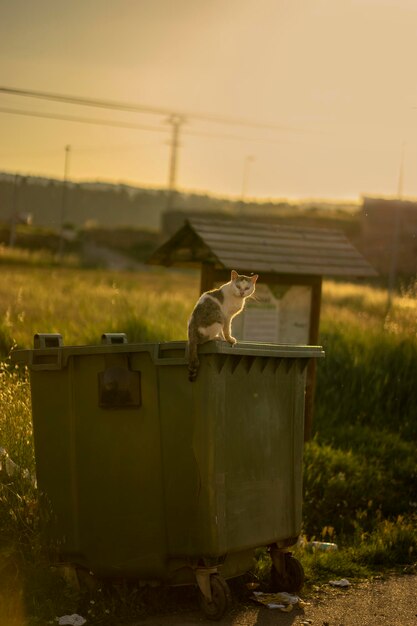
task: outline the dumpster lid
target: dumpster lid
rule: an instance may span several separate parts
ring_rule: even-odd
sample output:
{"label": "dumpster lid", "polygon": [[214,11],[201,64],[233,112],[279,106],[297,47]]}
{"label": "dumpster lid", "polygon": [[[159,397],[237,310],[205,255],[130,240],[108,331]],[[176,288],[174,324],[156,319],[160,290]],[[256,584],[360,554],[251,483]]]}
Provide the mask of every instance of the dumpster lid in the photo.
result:
{"label": "dumpster lid", "polygon": [[283,357],[292,358],[301,358],[324,357],[324,352],[321,346],[316,346],[289,344],[279,344],[265,343],[250,341],[239,342],[233,346],[223,341],[211,341],[199,346],[199,354],[220,353],[257,356],[267,356],[283,358]]}
{"label": "dumpster lid", "polygon": [[[154,343],[128,343],[119,335],[115,336],[115,341],[111,342],[111,335],[105,334],[101,345],[63,346],[62,336],[35,335],[35,348],[12,351],[11,357],[13,362],[26,365],[32,369],[60,369],[66,365],[70,357],[117,354],[129,354],[145,352],[149,353],[154,362],[166,362],[172,359],[176,359],[177,363],[187,363],[187,341],[177,341]],[[258,356],[284,358],[316,358],[324,356],[324,350],[319,346],[284,344],[273,344],[253,342],[239,342],[233,347],[223,341],[211,341],[199,346],[199,354],[227,354],[239,356]]]}

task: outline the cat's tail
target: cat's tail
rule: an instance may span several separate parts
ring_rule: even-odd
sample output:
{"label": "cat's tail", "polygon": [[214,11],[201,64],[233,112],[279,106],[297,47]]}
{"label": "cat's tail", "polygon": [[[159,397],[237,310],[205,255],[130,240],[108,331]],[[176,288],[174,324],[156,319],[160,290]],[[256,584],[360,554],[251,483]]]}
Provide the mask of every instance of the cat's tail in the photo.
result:
{"label": "cat's tail", "polygon": [[199,362],[197,349],[197,345],[198,345],[196,341],[189,338],[188,345],[188,351],[189,365],[188,363],[189,381],[191,382],[195,382],[197,375],[199,367]]}

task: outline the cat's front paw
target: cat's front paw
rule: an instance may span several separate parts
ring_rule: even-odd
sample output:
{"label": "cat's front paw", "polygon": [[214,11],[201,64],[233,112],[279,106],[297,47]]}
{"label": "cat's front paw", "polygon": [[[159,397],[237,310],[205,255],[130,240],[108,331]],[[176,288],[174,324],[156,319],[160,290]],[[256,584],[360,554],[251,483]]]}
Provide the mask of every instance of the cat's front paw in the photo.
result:
{"label": "cat's front paw", "polygon": [[233,336],[232,338],[231,336],[227,338],[228,343],[230,343],[233,347],[237,342],[237,341]]}

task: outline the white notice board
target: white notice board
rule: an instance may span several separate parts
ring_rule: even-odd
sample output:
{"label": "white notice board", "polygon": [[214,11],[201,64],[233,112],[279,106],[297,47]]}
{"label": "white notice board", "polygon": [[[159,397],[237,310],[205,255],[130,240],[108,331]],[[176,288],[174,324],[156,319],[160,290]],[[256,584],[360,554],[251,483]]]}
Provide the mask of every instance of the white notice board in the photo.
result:
{"label": "white notice board", "polygon": [[255,294],[256,300],[251,298],[247,300],[244,311],[235,318],[232,323],[232,334],[236,339],[269,343],[296,344],[304,345],[309,343],[309,332],[311,297],[311,287],[305,286],[297,286],[269,285],[261,284],[257,286]]}

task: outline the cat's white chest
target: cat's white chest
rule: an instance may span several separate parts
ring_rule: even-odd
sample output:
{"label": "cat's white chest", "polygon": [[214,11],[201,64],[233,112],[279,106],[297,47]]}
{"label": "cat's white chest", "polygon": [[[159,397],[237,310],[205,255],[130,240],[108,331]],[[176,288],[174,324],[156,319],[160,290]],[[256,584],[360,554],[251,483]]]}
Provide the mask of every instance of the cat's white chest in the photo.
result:
{"label": "cat's white chest", "polygon": [[225,299],[225,300],[221,306],[222,311],[225,317],[230,317],[235,315],[242,310],[244,304],[244,300],[239,298],[239,299],[234,297],[230,297]]}

